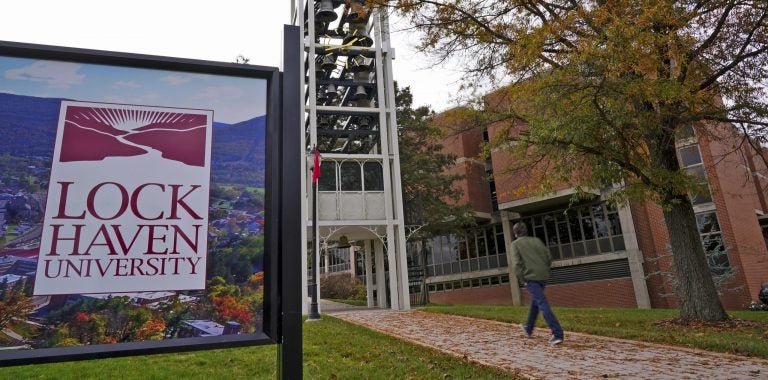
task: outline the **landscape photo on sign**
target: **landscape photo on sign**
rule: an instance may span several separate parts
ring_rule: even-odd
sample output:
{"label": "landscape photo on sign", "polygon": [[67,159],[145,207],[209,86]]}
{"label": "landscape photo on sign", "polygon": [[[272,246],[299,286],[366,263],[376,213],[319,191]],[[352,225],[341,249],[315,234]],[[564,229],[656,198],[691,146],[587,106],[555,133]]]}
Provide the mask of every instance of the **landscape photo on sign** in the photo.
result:
{"label": "landscape photo on sign", "polygon": [[19,314],[5,328],[23,339],[0,340],[0,358],[4,347],[44,348],[261,332],[264,294],[264,201],[266,157],[266,79],[35,59],[0,55],[0,192],[0,289],[0,303],[14,302]]}

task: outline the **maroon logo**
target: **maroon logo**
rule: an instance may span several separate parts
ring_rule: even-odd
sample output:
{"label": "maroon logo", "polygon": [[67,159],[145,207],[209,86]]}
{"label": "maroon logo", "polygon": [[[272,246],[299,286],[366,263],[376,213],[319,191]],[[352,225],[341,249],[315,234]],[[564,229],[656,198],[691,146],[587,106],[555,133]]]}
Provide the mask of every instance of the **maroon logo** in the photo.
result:
{"label": "maroon logo", "polygon": [[66,112],[60,155],[60,162],[87,161],[99,161],[109,157],[125,157],[138,156],[151,153],[159,153],[163,158],[176,161],[193,166],[205,167],[207,115],[201,114],[194,114],[178,112],[98,107],[70,106]]}

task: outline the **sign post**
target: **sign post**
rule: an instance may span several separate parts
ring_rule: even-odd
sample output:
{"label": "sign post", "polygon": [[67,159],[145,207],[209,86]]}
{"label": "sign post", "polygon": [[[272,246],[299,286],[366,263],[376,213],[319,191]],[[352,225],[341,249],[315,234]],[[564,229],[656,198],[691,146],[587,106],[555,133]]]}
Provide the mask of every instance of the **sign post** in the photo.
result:
{"label": "sign post", "polygon": [[301,35],[298,27],[285,25],[283,33],[283,103],[282,154],[281,161],[282,165],[281,190],[283,206],[280,211],[281,217],[280,259],[281,263],[282,324],[279,334],[283,340],[278,345],[278,377],[282,379],[293,379],[298,380],[303,378],[302,337],[302,301],[301,296],[302,278],[301,255],[303,251],[301,241],[294,236],[300,236],[303,216],[296,205],[300,205],[301,197],[301,183],[299,175],[303,162],[297,159],[302,152],[301,142],[302,126],[300,117],[303,107],[300,90],[303,84],[301,73]]}

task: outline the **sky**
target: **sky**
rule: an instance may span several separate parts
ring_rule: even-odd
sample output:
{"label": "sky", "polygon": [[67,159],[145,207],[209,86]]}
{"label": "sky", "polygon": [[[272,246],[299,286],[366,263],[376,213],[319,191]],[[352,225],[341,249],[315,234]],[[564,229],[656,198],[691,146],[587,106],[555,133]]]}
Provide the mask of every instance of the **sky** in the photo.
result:
{"label": "sky", "polygon": [[166,107],[214,110],[214,121],[233,124],[266,114],[266,80],[260,79],[126,67],[119,67],[58,61],[46,61],[26,58],[4,57],[0,62],[0,93],[50,98],[63,98],[81,101],[141,105],[159,105]]}
{"label": "sky", "polygon": [[[128,2],[118,2],[98,0],[23,0],[3,3],[3,19],[0,23],[0,40],[133,53],[226,62],[233,62],[240,55],[248,58],[252,64],[280,67],[282,25],[290,23],[290,0],[265,1],[221,0],[215,2],[198,0],[135,0]],[[401,86],[411,86],[415,106],[428,105],[438,112],[452,106],[460,75],[458,71],[445,67],[432,67],[425,56],[413,48],[415,34],[401,31],[407,24],[396,20],[391,23],[393,31],[392,44],[396,52],[393,64],[394,76]]]}

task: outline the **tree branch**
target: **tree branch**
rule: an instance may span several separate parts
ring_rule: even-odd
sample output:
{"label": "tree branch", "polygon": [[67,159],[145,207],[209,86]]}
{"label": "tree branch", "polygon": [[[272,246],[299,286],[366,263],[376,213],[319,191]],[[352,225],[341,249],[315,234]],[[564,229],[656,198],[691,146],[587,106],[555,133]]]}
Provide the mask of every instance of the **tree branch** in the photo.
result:
{"label": "tree branch", "polygon": [[681,63],[681,73],[679,81],[683,83],[687,75],[687,70],[691,62],[695,59],[713,44],[719,36],[723,28],[727,21],[731,11],[735,8],[736,4],[732,1],[723,11],[711,34],[704,40],[700,46],[686,54]]}

